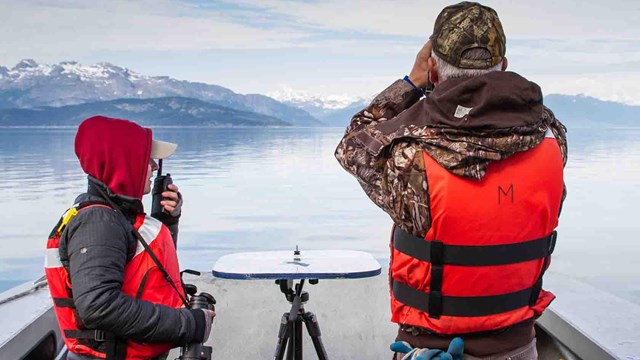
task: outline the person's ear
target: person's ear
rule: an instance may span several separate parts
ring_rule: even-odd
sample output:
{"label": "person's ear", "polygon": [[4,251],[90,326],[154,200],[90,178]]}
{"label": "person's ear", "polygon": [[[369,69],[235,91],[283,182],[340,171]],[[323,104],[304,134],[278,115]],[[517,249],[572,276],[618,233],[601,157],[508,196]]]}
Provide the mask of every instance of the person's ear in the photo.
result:
{"label": "person's ear", "polygon": [[506,71],[506,70],[508,66],[508,61],[506,57],[503,57],[501,71]]}
{"label": "person's ear", "polygon": [[429,81],[431,83],[435,85],[438,84],[439,80],[437,70],[437,62],[431,57],[430,57],[427,62],[428,63]]}
{"label": "person's ear", "polygon": [[149,164],[151,168],[152,171],[156,171],[158,169],[158,165],[156,161],[155,160],[150,158],[149,160]]}

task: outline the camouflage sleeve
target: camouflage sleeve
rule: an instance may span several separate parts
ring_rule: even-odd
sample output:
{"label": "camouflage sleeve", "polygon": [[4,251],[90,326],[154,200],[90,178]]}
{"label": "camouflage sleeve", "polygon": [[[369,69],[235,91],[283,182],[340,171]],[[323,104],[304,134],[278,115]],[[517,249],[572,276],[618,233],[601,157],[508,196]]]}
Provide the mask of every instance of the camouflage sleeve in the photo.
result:
{"label": "camouflage sleeve", "polygon": [[567,139],[566,135],[567,129],[565,125],[560,122],[549,108],[544,107],[544,111],[543,115],[551,118],[550,124],[550,128],[553,134],[559,145],[564,165],[566,165],[568,158],[568,152]]}
{"label": "camouflage sleeve", "polygon": [[357,135],[368,131],[372,127],[396,116],[417,102],[420,97],[412,87],[402,80],[398,80],[377,96],[369,106],[354,116],[335,152],[335,156],[343,168],[356,177],[366,194],[376,205],[389,214],[393,221],[405,230],[423,236],[426,232],[425,226],[429,226],[428,194],[421,148],[414,142],[398,142],[376,155],[368,151],[362,141],[356,140]]}
{"label": "camouflage sleeve", "polygon": [[[566,135],[567,129],[555,116],[551,110],[545,107],[544,109],[546,116],[551,116],[553,120],[551,123],[550,128],[559,145],[563,161],[563,165],[566,166],[568,158],[568,148],[567,139]],[[563,183],[563,191],[560,209],[558,216],[562,211],[562,207],[567,195],[566,183]]]}

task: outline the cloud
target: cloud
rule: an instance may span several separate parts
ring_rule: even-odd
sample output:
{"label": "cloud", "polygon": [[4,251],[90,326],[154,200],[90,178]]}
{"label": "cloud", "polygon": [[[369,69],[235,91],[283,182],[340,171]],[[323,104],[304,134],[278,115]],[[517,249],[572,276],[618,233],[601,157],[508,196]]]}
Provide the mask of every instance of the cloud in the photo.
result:
{"label": "cloud", "polygon": [[[431,33],[434,21],[441,9],[453,2],[439,1],[405,0],[401,2],[392,0],[308,1],[286,0],[234,0],[233,4],[240,4],[248,9],[292,19],[296,24],[340,31],[412,36],[425,38]],[[553,0],[519,1],[502,0],[482,2],[497,10],[509,37],[518,38],[582,39],[586,38],[631,39],[640,37],[640,27],[636,26],[636,19],[640,18],[640,5],[635,1],[583,1],[578,5],[574,2],[562,2]]]}
{"label": "cloud", "polygon": [[[0,60],[14,53],[29,53],[33,56],[84,52],[107,51],[194,51],[224,49],[274,49],[292,47],[326,47],[337,41],[355,46],[378,48],[411,42],[422,43],[430,35],[436,15],[451,1],[437,1],[407,0],[400,2],[387,0],[315,1],[269,0],[202,1],[179,1],[159,0],[92,2],[73,0],[56,1],[28,0],[17,2],[0,0],[3,11],[0,15],[0,31],[5,35],[0,42]],[[640,17],[640,7],[634,3],[601,8],[601,2],[583,2],[579,7],[551,1],[521,2],[496,1],[488,3],[497,9],[505,26],[509,41],[524,39],[555,39],[575,41],[582,39],[632,39],[640,37],[640,27],[634,25],[635,19]]]}
{"label": "cloud", "polygon": [[[86,63],[108,61],[144,73],[219,84],[240,92],[266,92],[276,90],[276,83],[322,95],[348,92],[355,96],[370,96],[410,70],[415,54],[431,32],[436,15],[452,1],[333,0],[313,1],[273,0],[173,0],[155,0],[94,2],[79,0],[24,0],[19,2],[0,0],[0,64],[10,66],[23,58],[34,58],[40,62],[76,60]],[[579,4],[547,0],[511,1],[501,0],[486,2],[498,11],[507,34],[507,52],[511,69],[534,78],[541,76],[550,89],[567,93],[583,93],[635,103],[640,100],[640,86],[627,79],[637,79],[640,70],[640,27],[634,23],[640,16],[640,3],[625,1],[584,1]],[[564,79],[561,85],[552,79]]]}
{"label": "cloud", "polygon": [[0,3],[3,10],[0,16],[0,31],[3,35],[0,41],[0,56],[4,58],[16,53],[29,54],[34,57],[84,53],[106,50],[115,51],[139,50],[192,51],[214,49],[260,49],[285,47],[306,34],[289,30],[285,23],[278,30],[258,28],[235,22],[221,11],[210,11],[204,14],[185,4],[149,0],[133,2],[119,0],[106,2],[69,1],[59,2],[29,1]]}
{"label": "cloud", "polygon": [[511,66],[520,70],[539,73],[574,74],[620,72],[640,72],[640,41],[629,41],[603,40],[594,41],[548,40],[519,40],[507,44],[507,55]]}

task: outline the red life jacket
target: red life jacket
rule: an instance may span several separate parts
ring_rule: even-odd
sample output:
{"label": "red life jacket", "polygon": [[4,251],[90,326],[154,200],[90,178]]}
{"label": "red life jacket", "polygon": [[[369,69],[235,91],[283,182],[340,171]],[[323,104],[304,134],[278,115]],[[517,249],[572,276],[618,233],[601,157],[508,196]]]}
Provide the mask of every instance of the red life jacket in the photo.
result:
{"label": "red life jacket", "polygon": [[[67,224],[79,212],[94,206],[109,206],[87,203],[71,207],[63,216],[48,238],[45,262],[45,271],[57,319],[67,348],[72,352],[100,358],[122,357],[123,353],[117,354],[110,353],[109,346],[118,340],[113,334],[98,330],[86,330],[73,305],[72,288],[68,271],[61,262],[59,251],[60,238]],[[176,308],[182,307],[183,303],[180,297],[165,278],[141,243],[138,242],[136,254],[125,266],[122,293],[143,300]],[[175,246],[168,228],[156,219],[139,214],[133,227],[138,231],[165,269],[183,297],[185,296],[181,283],[178,261]],[[152,343],[142,343],[126,340],[126,359],[147,359],[168,352],[176,344]]]}
{"label": "red life jacket", "polygon": [[478,181],[453,175],[427,154],[423,153],[430,197],[431,227],[424,238],[416,237],[395,226],[392,239],[390,270],[392,321],[401,324],[418,326],[440,334],[460,334],[492,330],[506,327],[540,315],[554,298],[552,293],[542,290],[542,276],[549,264],[554,245],[563,189],[563,163],[558,144],[554,138],[547,137],[533,149],[515,154],[507,159],[491,163],[484,178]]}

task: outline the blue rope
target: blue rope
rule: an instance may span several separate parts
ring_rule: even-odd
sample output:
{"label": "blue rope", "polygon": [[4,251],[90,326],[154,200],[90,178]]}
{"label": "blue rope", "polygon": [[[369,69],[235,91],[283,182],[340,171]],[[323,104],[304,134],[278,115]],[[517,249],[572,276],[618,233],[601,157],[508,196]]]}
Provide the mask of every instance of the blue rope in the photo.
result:
{"label": "blue rope", "polygon": [[404,75],[406,76],[402,79],[406,82],[416,91],[418,92],[421,97],[426,95],[422,88],[421,90],[420,88],[419,88],[410,80],[408,75]]}

